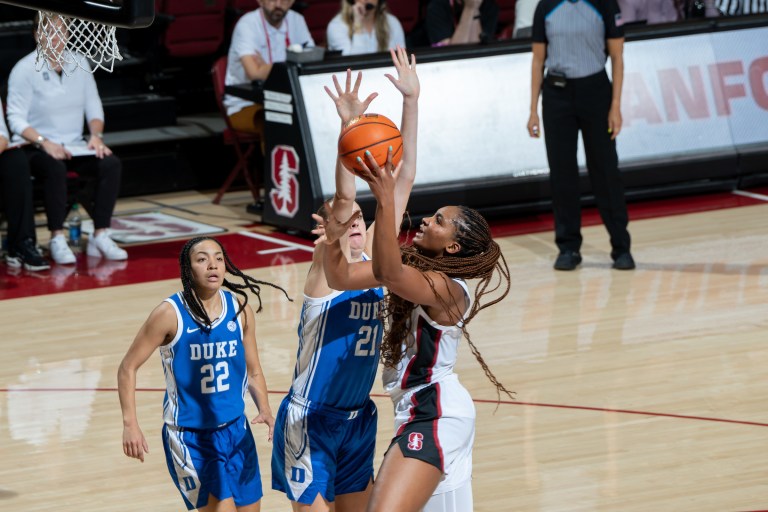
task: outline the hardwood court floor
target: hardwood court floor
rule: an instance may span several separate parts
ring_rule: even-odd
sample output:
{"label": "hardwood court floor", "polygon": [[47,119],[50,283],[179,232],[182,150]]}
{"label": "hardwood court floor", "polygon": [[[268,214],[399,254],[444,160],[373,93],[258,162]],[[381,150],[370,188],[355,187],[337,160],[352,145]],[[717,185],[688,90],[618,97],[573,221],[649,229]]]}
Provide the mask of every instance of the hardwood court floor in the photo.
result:
{"label": "hardwood court floor", "polygon": [[[495,392],[464,345],[456,371],[478,403],[473,485],[476,511],[740,511],[768,509],[765,469],[768,381],[768,347],[764,341],[768,314],[768,205],[758,205],[632,221],[631,226],[638,269],[631,273],[610,270],[607,238],[601,225],[584,228],[584,264],[574,273],[551,270],[554,253],[551,231],[498,238],[511,270],[513,291],[502,303],[481,313],[469,327],[472,338],[497,376],[518,395],[497,405]],[[4,330],[0,373],[0,509],[38,511],[183,511],[182,502],[167,473],[160,437],[163,376],[157,355],[139,371],[138,415],[151,449],[145,464],[124,457],[121,447],[122,424],[116,391],[116,368],[135,332],[155,305],[178,289],[178,278],[3,300],[0,305]],[[264,291],[265,311],[257,317],[257,334],[274,412],[289,384],[296,351],[296,326],[300,303],[287,303],[276,293]],[[185,194],[161,199],[219,216],[216,223],[237,232],[252,222],[239,205],[208,206],[209,197]],[[270,490],[270,450],[263,427],[254,427],[265,490],[262,511],[289,511],[283,495]],[[250,269],[252,273],[275,280],[299,299],[307,262]],[[376,467],[393,431],[390,400],[376,395],[380,416]],[[140,201],[120,201],[120,211],[141,208]]]}

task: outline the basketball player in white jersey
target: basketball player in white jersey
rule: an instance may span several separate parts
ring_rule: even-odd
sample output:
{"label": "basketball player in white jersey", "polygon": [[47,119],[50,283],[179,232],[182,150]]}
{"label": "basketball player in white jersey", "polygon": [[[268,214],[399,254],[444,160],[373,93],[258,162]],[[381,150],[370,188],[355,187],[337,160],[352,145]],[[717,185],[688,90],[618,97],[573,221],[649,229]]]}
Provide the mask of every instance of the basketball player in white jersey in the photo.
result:
{"label": "basketball player in white jersey", "polygon": [[[274,422],[267,395],[267,387],[261,366],[255,337],[254,318],[245,289],[256,295],[261,311],[260,285],[277,286],[245,275],[230,261],[224,249],[215,239],[200,236],[186,243],[179,256],[183,289],[156,307],[139,331],[121,363],[118,373],[118,388],[123,418],[123,448],[126,455],[143,461],[149,447],[139,426],[135,406],[136,373],[158,347],[167,384],[163,407],[163,440],[169,472],[188,509],[222,512],[259,512],[262,489],[255,444],[245,412],[245,394],[249,392],[260,413],[251,423],[265,423],[272,438]],[[227,272],[241,279],[243,284],[231,282],[225,278]]]}
{"label": "basketball player in white jersey", "polygon": [[[333,225],[339,217],[331,214],[325,228],[326,241],[325,268],[330,284],[339,289],[384,285],[388,290],[386,310],[388,322],[381,349],[384,365],[383,384],[393,400],[395,415],[395,434],[378,474],[367,510],[371,512],[471,512],[473,508],[471,480],[475,417],[473,401],[453,370],[461,337],[466,336],[474,355],[497,390],[510,394],[491,372],[465,330],[466,324],[482,309],[503,299],[510,289],[509,271],[499,247],[493,240],[487,222],[476,210],[461,206],[446,206],[424,220],[411,246],[400,247],[394,226],[396,205],[395,192],[399,169],[392,169],[391,156],[386,168],[381,170],[371,157],[367,168],[357,174],[368,183],[377,201],[375,221],[379,230],[373,243],[371,263],[347,263],[337,239],[350,221]],[[473,301],[464,279],[480,279]],[[498,295],[482,306],[481,300],[485,293],[499,291]],[[498,283],[493,277],[499,272]]]}
{"label": "basketball player in white jersey", "polygon": [[[286,493],[295,511],[315,511],[358,512],[365,509],[371,492],[377,419],[376,408],[369,396],[377,370],[382,329],[378,313],[384,291],[377,285],[338,291],[326,281],[323,256],[326,246],[321,243],[316,245],[312,264],[305,282],[303,306],[298,330],[299,344],[292,386],[277,412],[272,462],[272,488]],[[404,213],[415,175],[417,117],[417,105],[420,87],[413,60],[409,61],[405,49],[391,52],[398,77],[387,76],[403,96],[403,115],[401,129],[403,140],[403,169],[396,187],[397,210],[389,231],[399,229],[399,221]],[[353,86],[351,74],[348,70],[344,90],[334,76],[336,95],[326,86],[326,90],[335,103],[343,126],[364,112],[376,94],[358,100],[361,73]],[[358,219],[349,225],[343,238],[345,261],[367,261],[375,231],[373,224],[366,232],[364,221]],[[351,216],[356,192],[353,174],[337,162],[334,207],[339,215]]]}

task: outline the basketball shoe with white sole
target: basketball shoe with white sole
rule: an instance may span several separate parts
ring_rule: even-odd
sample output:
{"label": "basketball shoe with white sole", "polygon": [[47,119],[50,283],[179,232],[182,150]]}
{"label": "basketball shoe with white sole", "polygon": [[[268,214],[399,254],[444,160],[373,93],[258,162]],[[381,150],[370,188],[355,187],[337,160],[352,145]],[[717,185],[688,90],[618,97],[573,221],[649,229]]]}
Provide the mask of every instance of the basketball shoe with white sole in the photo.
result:
{"label": "basketball shoe with white sole", "polygon": [[66,238],[62,235],[57,235],[51,238],[49,247],[51,258],[58,264],[72,264],[76,263],[76,257],[68,245]]}
{"label": "basketball shoe with white sole", "polygon": [[87,256],[99,258],[103,257],[109,260],[126,260],[128,255],[126,251],[116,245],[114,241],[110,238],[106,232],[102,232],[97,235],[90,238],[87,247]]}

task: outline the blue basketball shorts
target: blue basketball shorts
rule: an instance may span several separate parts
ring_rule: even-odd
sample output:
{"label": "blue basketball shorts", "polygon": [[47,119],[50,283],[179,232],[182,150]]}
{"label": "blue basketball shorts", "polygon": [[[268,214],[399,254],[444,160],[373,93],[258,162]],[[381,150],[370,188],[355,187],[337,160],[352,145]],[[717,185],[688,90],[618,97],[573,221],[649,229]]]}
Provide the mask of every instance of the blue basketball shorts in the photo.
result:
{"label": "blue basketball shorts", "polygon": [[261,480],[255,444],[247,417],[243,415],[219,428],[202,430],[164,425],[162,433],[167,465],[172,479],[182,496],[188,510],[207,506],[209,494],[221,501],[232,497],[236,506],[245,506],[259,501],[263,495]]}
{"label": "blue basketball shorts", "polygon": [[377,412],[375,404],[370,400],[359,410],[341,410],[311,403],[298,396],[289,395],[282,401],[277,414],[273,442],[272,465],[272,488],[285,493],[290,500],[305,504],[312,504],[319,493],[326,501],[333,502],[337,495],[364,491],[373,478],[374,471],[373,467],[377,422]]}

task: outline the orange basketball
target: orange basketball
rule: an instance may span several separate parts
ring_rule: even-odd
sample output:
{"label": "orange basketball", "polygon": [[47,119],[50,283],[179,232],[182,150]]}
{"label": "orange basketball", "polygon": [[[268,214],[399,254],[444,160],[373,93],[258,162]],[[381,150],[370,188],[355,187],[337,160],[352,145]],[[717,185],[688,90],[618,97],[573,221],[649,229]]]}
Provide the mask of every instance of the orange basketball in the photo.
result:
{"label": "orange basketball", "polygon": [[381,114],[365,114],[349,122],[340,135],[338,143],[338,152],[343,165],[350,170],[363,170],[357,161],[358,156],[366,163],[365,152],[369,150],[379,166],[383,167],[386,163],[388,148],[393,147],[393,162],[396,166],[402,157],[402,139],[400,131],[391,120]]}

